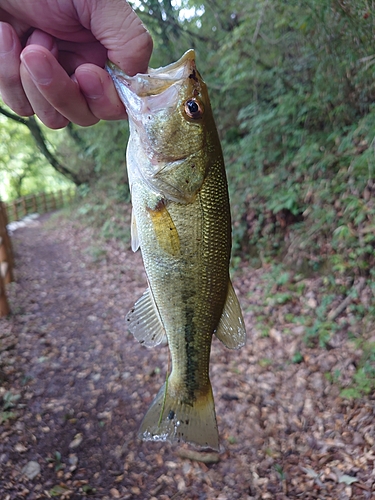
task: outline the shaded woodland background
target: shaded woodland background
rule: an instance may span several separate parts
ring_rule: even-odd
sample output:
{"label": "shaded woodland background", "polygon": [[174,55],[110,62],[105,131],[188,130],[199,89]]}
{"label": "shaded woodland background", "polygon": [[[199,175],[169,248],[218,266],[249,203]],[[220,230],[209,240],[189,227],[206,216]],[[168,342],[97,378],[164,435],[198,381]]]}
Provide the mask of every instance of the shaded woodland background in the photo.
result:
{"label": "shaded woodland background", "polygon": [[[349,314],[345,316],[347,336],[351,335],[364,352],[351,386],[344,391],[351,397],[371,393],[375,387],[374,267],[375,247],[375,159],[374,155],[375,103],[374,71],[375,67],[375,6],[373,1],[305,0],[271,1],[237,0],[229,2],[222,0],[133,0],[134,7],[154,36],[154,53],[150,66],[157,67],[174,61],[190,48],[196,49],[198,66],[208,86],[226,160],[233,215],[233,271],[251,267],[265,269],[265,299],[279,305],[288,304],[296,293],[303,294],[303,278],[319,275],[323,276],[318,303],[309,317],[288,318],[306,324],[306,343],[325,348],[334,332],[343,327],[336,316],[328,314],[337,295],[351,298],[348,302]],[[124,153],[128,135],[127,122],[102,122],[86,129],[73,125],[62,131],[49,131],[34,118],[19,118],[2,104],[0,108],[0,196],[7,200],[38,191],[76,185],[80,198],[68,217],[75,217],[96,228],[101,238],[129,241],[129,227],[123,220],[123,206],[130,201]],[[365,306],[358,298],[358,282],[361,278],[372,292],[372,298]],[[258,318],[266,336],[273,325],[260,309]],[[352,326],[359,323],[362,335],[352,333]],[[92,249],[99,259],[101,249]]]}

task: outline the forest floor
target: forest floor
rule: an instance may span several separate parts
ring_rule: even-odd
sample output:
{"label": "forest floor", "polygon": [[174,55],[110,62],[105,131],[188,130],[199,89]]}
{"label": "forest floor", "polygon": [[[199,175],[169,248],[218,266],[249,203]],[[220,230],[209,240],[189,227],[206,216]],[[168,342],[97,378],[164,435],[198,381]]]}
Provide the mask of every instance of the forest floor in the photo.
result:
{"label": "forest floor", "polygon": [[[124,319],[126,313],[147,286],[140,255],[114,242],[101,243],[93,230],[58,217],[43,216],[31,226],[17,230],[12,237],[16,258],[15,283],[8,286],[12,316],[0,322],[0,500],[54,498],[77,499],[89,497],[96,499],[199,500],[308,499],[357,500],[375,498],[375,398],[371,396],[351,400],[340,397],[340,387],[349,382],[361,354],[357,344],[349,339],[345,329],[338,328],[325,349],[308,346],[304,340],[305,325],[289,321],[284,304],[264,304],[263,286],[265,269],[253,270],[244,265],[234,274],[234,284],[243,307],[248,336],[247,345],[239,351],[230,351],[214,338],[211,359],[211,372],[221,444],[220,454],[199,453],[190,446],[138,441],[137,432],[142,417],[165,379],[168,362],[168,347],[145,349],[126,331]],[[319,303],[320,278],[305,279],[303,291],[287,304],[297,316],[307,316]],[[257,313],[260,309],[273,323],[267,334],[260,328]]]}

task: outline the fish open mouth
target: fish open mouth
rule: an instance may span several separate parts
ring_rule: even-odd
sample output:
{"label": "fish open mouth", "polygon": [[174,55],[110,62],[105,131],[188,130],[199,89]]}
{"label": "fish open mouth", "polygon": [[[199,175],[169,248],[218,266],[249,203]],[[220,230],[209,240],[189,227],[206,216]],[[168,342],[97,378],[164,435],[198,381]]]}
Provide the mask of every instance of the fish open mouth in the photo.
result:
{"label": "fish open mouth", "polygon": [[148,73],[144,74],[140,73],[132,77],[127,75],[110,61],[107,64],[106,68],[114,81],[118,91],[122,94],[122,90],[124,86],[139,97],[143,97],[157,95],[163,92],[172,85],[184,79],[188,78],[190,74],[194,74],[195,70],[195,51],[190,49],[177,61],[166,66],[155,69],[149,68]]}
{"label": "fish open mouth", "polygon": [[128,112],[134,121],[138,121],[140,113],[154,112],[174,105],[178,98],[178,93],[181,83],[189,78],[196,78],[195,55],[195,51],[191,49],[186,52],[179,60],[166,66],[155,69],[149,68],[148,73],[143,74],[141,73],[131,77],[127,75],[113,63],[108,61],[106,68],[112,78],[118,93]]}

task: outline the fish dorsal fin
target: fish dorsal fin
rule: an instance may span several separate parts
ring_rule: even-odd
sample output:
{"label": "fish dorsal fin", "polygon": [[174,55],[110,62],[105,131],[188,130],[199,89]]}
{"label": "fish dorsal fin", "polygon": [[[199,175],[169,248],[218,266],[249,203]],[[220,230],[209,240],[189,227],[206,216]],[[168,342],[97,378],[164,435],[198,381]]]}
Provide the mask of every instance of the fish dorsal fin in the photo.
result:
{"label": "fish dorsal fin", "polygon": [[215,334],[225,346],[231,349],[237,349],[243,346],[246,340],[246,334],[244,322],[239,302],[231,282],[229,281],[227,298],[220,321]]}
{"label": "fish dorsal fin", "polygon": [[132,210],[131,219],[131,247],[133,252],[137,251],[140,245],[139,241],[138,232],[135,215],[134,214],[134,209]]}
{"label": "fish dorsal fin", "polygon": [[147,347],[153,347],[163,342],[166,338],[166,333],[159,313],[153,298],[152,291],[148,288],[142,296],[137,301],[126,317],[126,322],[129,330],[139,342]]}

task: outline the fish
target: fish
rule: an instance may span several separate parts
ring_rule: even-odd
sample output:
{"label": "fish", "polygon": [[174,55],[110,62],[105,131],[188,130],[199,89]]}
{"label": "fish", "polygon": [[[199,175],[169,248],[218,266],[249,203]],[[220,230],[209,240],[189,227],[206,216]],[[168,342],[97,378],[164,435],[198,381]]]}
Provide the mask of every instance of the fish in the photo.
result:
{"label": "fish", "polygon": [[126,158],[132,205],[131,240],[133,252],[140,248],[147,278],[148,288],[125,317],[128,329],[140,343],[147,347],[154,347],[167,339],[171,361],[171,370],[142,421],[138,435],[142,440],[188,443],[200,448],[219,450],[219,437],[212,388],[209,375],[210,354],[213,334],[231,349],[238,349],[245,344],[246,332],[239,302],[230,279],[229,270],[231,247],[231,220],[227,181],[222,150],[210,103],[207,87],[196,67],[195,51],[190,49],[175,63],[130,77],[111,62],[107,62],[107,70],[127,111],[130,130]]}

